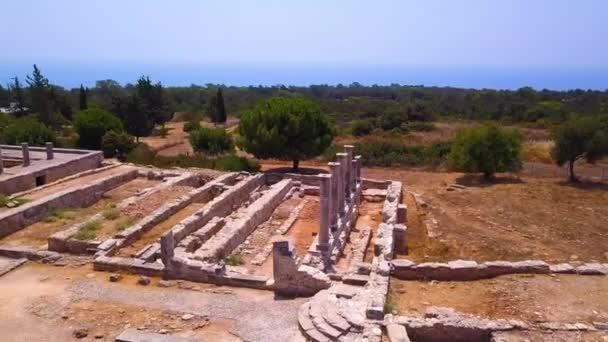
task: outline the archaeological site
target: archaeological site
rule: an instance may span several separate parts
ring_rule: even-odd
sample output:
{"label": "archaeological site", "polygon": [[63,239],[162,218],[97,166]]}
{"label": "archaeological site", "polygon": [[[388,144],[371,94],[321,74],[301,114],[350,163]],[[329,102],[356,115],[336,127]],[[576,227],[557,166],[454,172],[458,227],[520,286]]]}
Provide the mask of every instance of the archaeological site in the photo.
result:
{"label": "archaeological site", "polygon": [[[1,331],[26,341],[46,333],[50,342],[76,339],[118,341],[366,341],[607,341],[608,317],[597,313],[589,321],[573,321],[473,315],[445,305],[428,306],[422,314],[408,314],[395,307],[399,297],[424,298],[443,286],[447,297],[452,290],[467,299],[467,286],[510,277],[524,277],[518,281],[533,283],[534,276],[575,279],[600,279],[604,287],[608,264],[590,261],[563,263],[535,260],[444,260],[440,262],[414,262],[407,255],[414,246],[408,239],[408,216],[421,208],[409,208],[404,199],[409,186],[399,181],[362,177],[362,159],[349,144],[316,174],[297,174],[286,172],[224,172],[202,169],[165,169],[105,161],[102,152],[54,148],[51,142],[44,148],[0,145],[0,192],[4,198],[0,212],[0,293],[4,302]],[[415,196],[414,206],[425,206],[424,199]],[[477,295],[469,293],[473,303]]]}

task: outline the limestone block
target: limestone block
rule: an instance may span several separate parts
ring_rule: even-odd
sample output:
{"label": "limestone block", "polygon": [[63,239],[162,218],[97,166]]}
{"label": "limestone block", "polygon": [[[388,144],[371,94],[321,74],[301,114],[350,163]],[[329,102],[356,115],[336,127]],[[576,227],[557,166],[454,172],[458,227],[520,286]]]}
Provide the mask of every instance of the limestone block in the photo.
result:
{"label": "limestone block", "polygon": [[387,334],[388,338],[390,342],[410,342],[409,336],[408,335],[404,326],[398,324],[392,323],[394,324],[389,324],[386,326]]}

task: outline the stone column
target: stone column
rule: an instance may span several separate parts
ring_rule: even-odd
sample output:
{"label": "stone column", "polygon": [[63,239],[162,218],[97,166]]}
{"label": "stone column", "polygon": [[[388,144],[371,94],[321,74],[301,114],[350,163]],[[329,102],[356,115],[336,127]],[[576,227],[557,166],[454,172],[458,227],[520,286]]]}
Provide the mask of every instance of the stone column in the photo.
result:
{"label": "stone column", "polygon": [[404,224],[407,222],[407,206],[404,204],[399,204],[397,208],[397,223]]}
{"label": "stone column", "polygon": [[395,224],[393,227],[393,233],[394,253],[399,254],[403,254],[407,253],[407,227],[402,224]]}
{"label": "stone column", "polygon": [[356,176],[355,178],[357,182],[361,182],[361,173],[362,163],[362,159],[361,155],[357,155],[356,157],[355,155],[356,165]]}
{"label": "stone column", "polygon": [[331,178],[330,183],[331,187],[330,216],[330,228],[333,232],[337,226],[337,222],[339,207],[340,204],[338,200],[339,200],[338,192],[339,188],[339,180],[340,164],[335,162],[329,162],[328,166],[330,170]]}
{"label": "stone column", "polygon": [[3,162],[2,157],[2,150],[0,147],[0,174],[2,174],[4,170]]}
{"label": "stone column", "polygon": [[166,233],[162,235],[160,239],[161,251],[161,259],[166,268],[169,269],[174,256],[175,241],[173,232],[171,230]]}
{"label": "stone column", "polygon": [[23,160],[23,166],[25,167],[30,165],[30,158],[29,151],[29,147],[28,143],[22,143],[21,146],[22,146]]}
{"label": "stone column", "polygon": [[338,211],[339,215],[343,215],[345,212],[345,181],[344,177],[345,173],[346,165],[345,166],[346,153],[337,153],[336,158],[339,164],[340,164],[338,174],[337,172],[338,183],[337,181],[338,187],[338,196],[337,200],[338,206]]}
{"label": "stone column", "polygon": [[330,203],[332,200],[331,196],[330,175],[323,174],[319,176],[320,182],[320,227],[318,236],[318,240],[317,249],[322,252],[328,251],[329,247],[330,214]]}
{"label": "stone column", "polygon": [[353,187],[354,182],[353,161],[353,154],[354,146],[352,145],[344,145],[344,148],[347,155],[347,159],[346,162],[347,168],[346,175],[345,177],[347,186],[346,188],[347,194],[350,199],[350,193],[352,193],[354,186]]}
{"label": "stone column", "polygon": [[51,160],[54,159],[54,151],[53,149],[54,147],[52,142],[46,142],[46,146],[47,160]]}

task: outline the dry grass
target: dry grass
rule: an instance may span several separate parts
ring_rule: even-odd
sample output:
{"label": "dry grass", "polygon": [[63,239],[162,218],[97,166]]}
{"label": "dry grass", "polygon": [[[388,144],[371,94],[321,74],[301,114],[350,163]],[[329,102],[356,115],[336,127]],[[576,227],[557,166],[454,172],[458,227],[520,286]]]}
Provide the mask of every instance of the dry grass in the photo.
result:
{"label": "dry grass", "polygon": [[553,143],[550,141],[540,141],[536,142],[526,142],[523,146],[521,156],[522,161],[552,164],[553,160],[551,156],[551,148],[553,147]]}

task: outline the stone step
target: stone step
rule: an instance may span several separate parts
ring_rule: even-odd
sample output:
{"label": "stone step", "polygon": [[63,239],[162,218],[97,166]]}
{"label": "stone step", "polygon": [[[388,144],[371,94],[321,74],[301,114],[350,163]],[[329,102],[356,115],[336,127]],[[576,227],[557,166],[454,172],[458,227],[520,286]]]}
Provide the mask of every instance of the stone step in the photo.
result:
{"label": "stone step", "polygon": [[336,340],[340,336],[344,333],[343,332],[331,326],[325,319],[326,309],[323,305],[328,302],[327,295],[327,291],[321,291],[316,295],[312,298],[309,313],[315,328],[319,331],[332,340]]}

